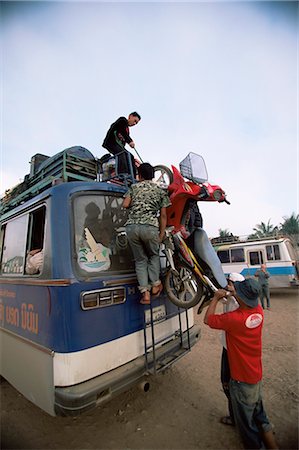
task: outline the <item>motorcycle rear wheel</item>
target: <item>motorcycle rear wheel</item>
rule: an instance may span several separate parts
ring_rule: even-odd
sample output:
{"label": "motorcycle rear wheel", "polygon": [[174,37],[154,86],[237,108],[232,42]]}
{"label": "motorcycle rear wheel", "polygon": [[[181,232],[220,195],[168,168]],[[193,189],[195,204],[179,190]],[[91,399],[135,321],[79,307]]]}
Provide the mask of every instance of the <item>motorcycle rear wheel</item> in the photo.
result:
{"label": "motorcycle rear wheel", "polygon": [[176,273],[170,269],[167,273],[165,279],[165,289],[168,297],[170,301],[178,307],[187,309],[197,305],[205,294],[205,289],[200,279],[196,273],[190,268],[182,263],[177,263],[176,268],[178,273]]}

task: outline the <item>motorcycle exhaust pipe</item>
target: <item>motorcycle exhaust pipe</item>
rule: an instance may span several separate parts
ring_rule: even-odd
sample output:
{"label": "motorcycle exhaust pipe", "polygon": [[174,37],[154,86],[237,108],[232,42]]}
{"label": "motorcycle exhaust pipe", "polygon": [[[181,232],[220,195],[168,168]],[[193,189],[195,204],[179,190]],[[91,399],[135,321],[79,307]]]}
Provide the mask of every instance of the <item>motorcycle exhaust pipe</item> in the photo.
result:
{"label": "motorcycle exhaust pipe", "polygon": [[150,388],[150,384],[149,381],[145,380],[143,380],[138,386],[140,390],[144,392],[148,392]]}

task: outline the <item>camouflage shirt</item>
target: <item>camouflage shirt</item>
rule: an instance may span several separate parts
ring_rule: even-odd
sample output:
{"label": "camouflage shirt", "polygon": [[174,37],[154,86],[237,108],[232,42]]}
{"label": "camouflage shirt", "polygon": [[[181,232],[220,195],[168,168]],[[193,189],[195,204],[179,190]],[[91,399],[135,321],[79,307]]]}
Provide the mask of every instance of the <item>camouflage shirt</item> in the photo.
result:
{"label": "camouflage shirt", "polygon": [[159,223],[158,218],[161,208],[170,206],[171,204],[167,193],[153,182],[149,180],[147,180],[131,185],[124,197],[131,197],[131,203],[129,209],[128,219],[125,225],[134,224],[144,224],[159,227]]}

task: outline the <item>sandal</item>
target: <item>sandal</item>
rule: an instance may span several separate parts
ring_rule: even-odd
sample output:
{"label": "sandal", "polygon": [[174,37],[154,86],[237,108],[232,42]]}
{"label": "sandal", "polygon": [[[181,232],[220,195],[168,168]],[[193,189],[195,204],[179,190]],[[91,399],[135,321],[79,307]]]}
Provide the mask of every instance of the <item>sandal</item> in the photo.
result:
{"label": "sandal", "polygon": [[145,291],[144,293],[143,291],[142,297],[140,301],[141,304],[145,304],[146,305],[150,304],[150,293],[149,291]]}
{"label": "sandal", "polygon": [[161,293],[163,289],[163,286],[161,282],[159,285],[155,286],[153,286],[152,291],[152,296],[154,297],[158,297]]}
{"label": "sandal", "polygon": [[223,416],[225,417],[221,417],[220,422],[221,423],[226,425],[235,426],[235,424],[231,417],[229,416]]}

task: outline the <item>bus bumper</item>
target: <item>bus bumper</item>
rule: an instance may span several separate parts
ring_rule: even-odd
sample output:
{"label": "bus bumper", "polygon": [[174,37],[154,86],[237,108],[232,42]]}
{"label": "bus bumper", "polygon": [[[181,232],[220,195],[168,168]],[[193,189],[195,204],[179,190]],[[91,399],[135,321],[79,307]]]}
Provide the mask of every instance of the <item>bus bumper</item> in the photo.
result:
{"label": "bus bumper", "polygon": [[[148,376],[144,354],[134,360],[106,373],[92,379],[73,386],[65,387],[55,387],[55,414],[61,416],[76,416],[99,405],[107,402],[117,395],[129,389],[140,382],[144,376]],[[168,342],[156,350],[156,357],[159,358],[172,352],[180,348],[180,338]],[[201,331],[199,325],[195,325],[189,330],[190,336],[190,345],[192,346],[200,339]],[[183,333],[183,344],[187,345],[187,332]],[[148,355],[149,364],[152,360],[152,352]]]}

